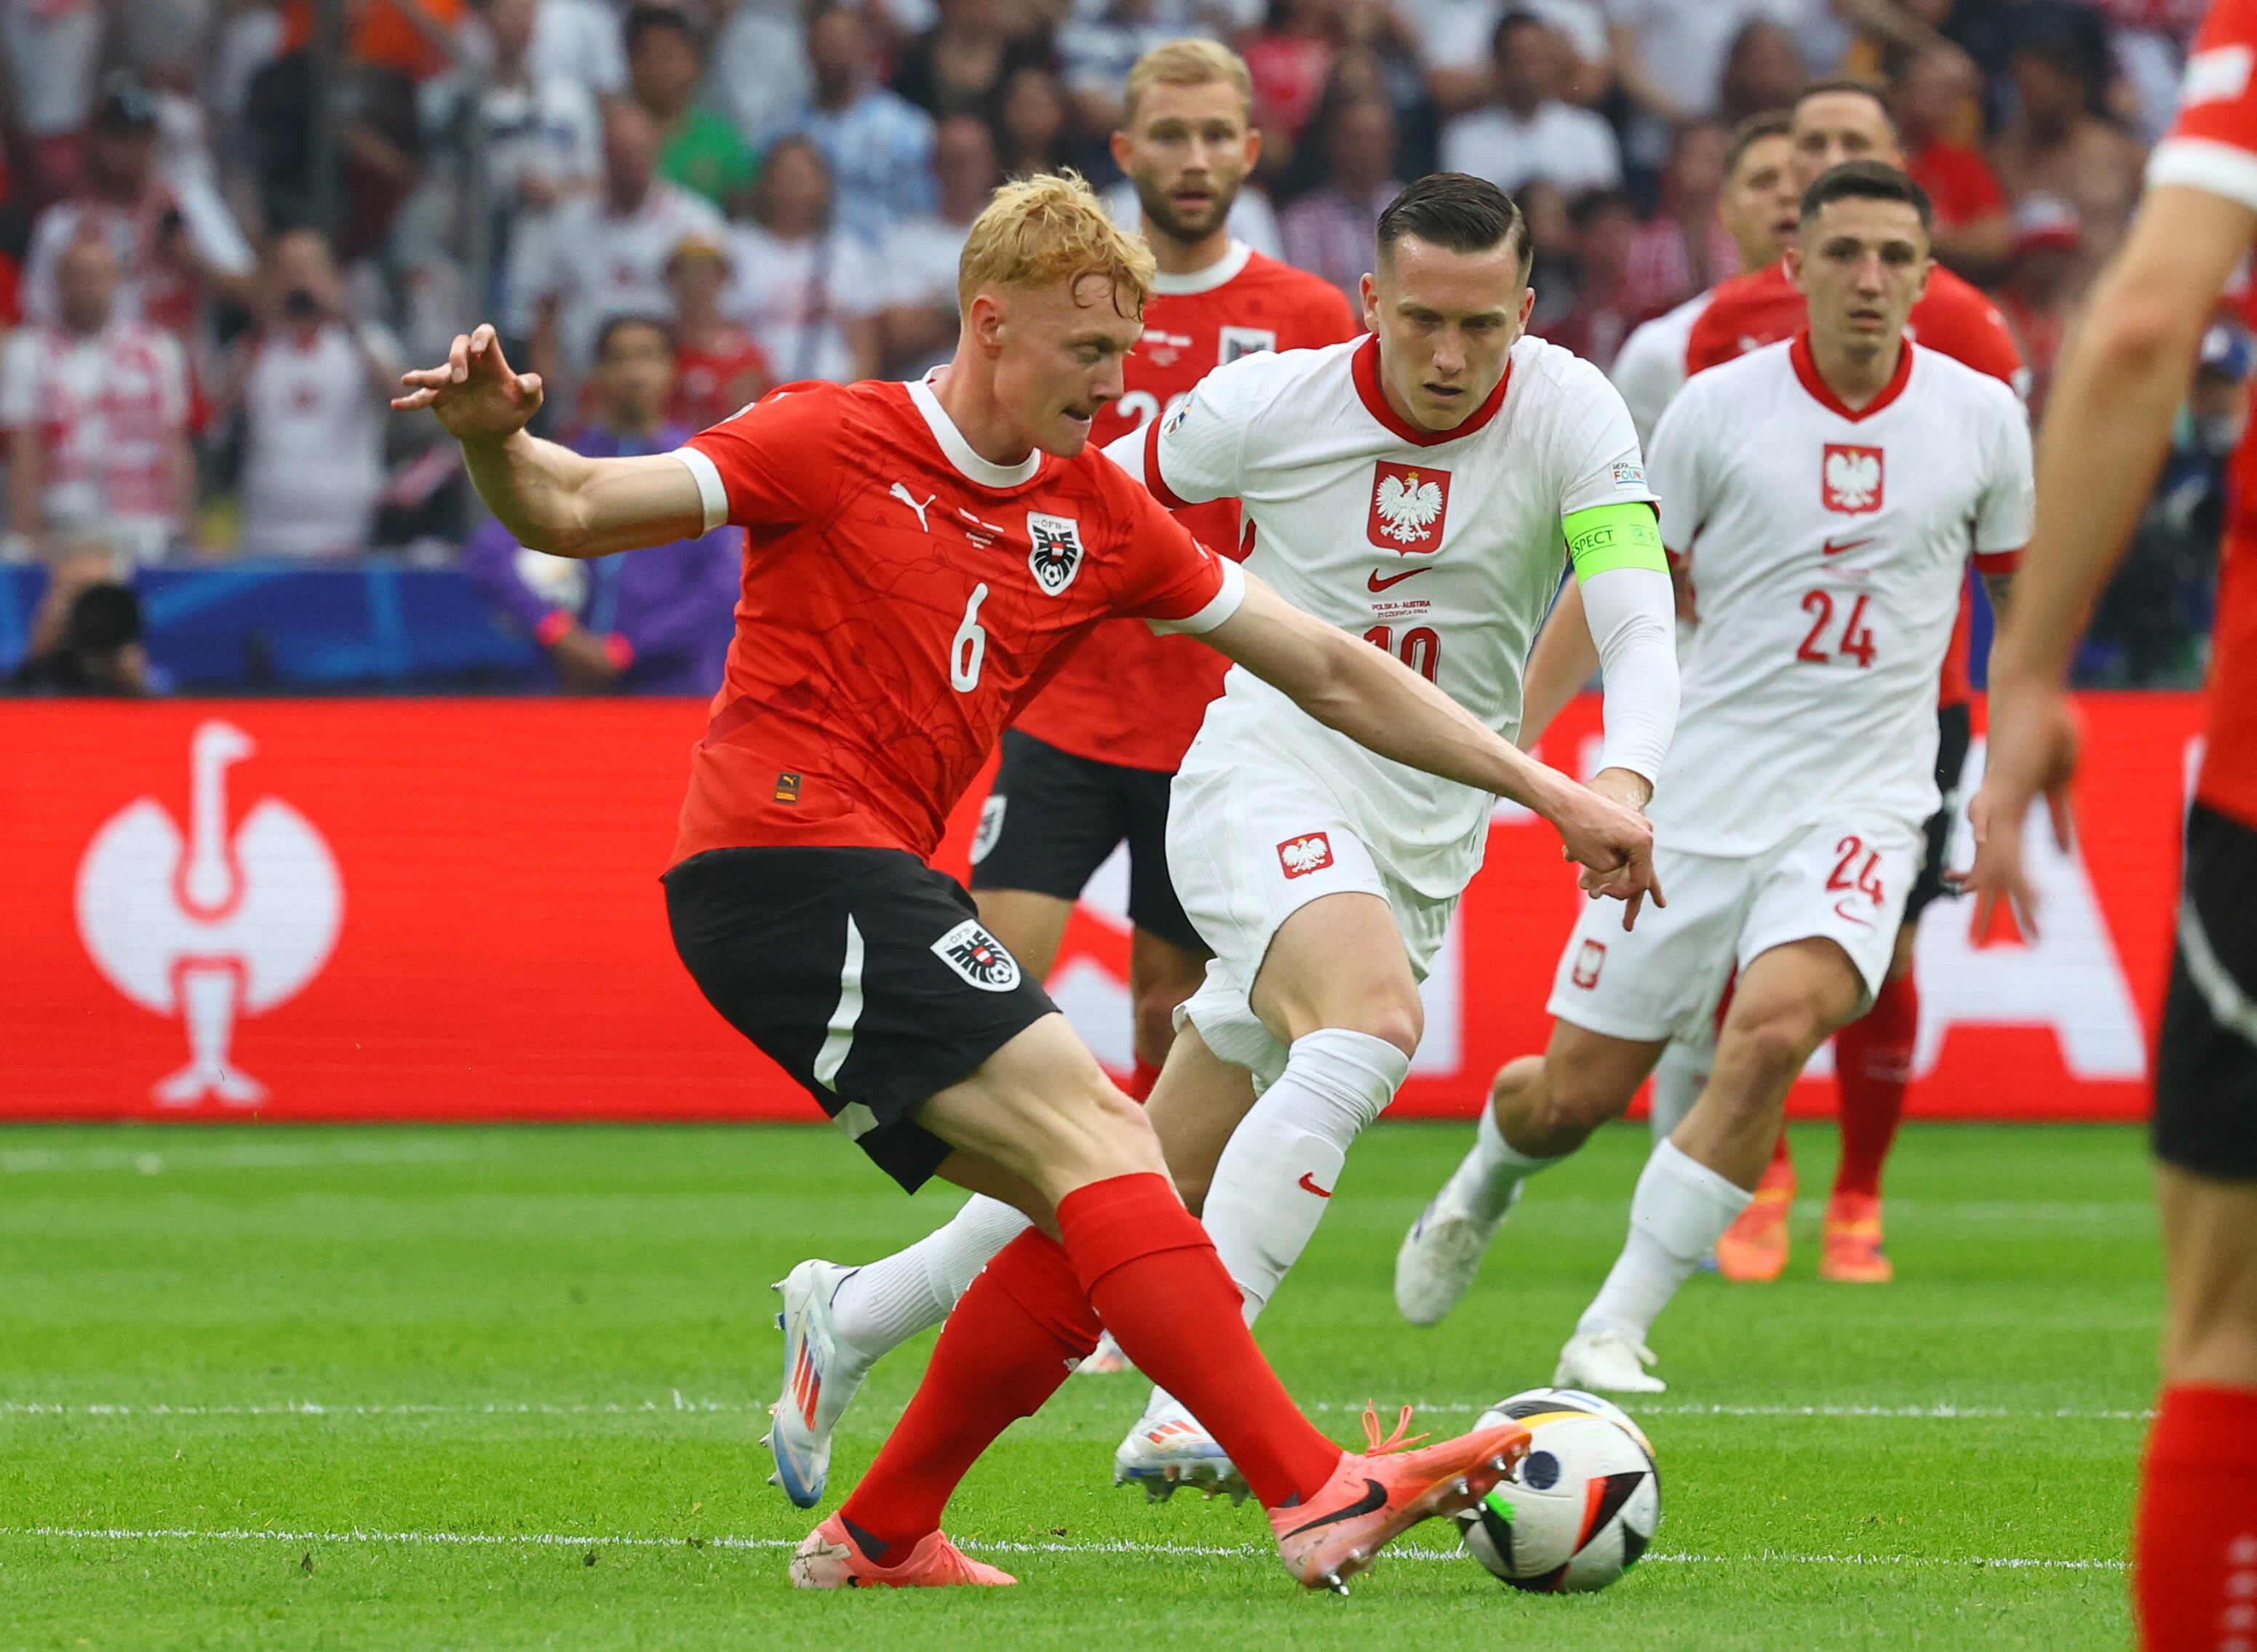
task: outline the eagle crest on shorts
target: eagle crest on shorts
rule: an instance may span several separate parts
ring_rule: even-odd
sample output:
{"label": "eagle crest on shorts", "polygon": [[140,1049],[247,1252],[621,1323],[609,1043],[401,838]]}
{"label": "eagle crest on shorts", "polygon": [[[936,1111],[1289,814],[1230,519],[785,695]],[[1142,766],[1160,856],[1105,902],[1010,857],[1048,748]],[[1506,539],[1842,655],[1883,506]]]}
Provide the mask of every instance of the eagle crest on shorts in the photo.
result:
{"label": "eagle crest on shorts", "polygon": [[1029,567],[1040,588],[1051,597],[1061,595],[1072,582],[1086,556],[1076,519],[1029,512],[1027,518],[1029,542]]}
{"label": "eagle crest on shorts", "polygon": [[1880,448],[1829,443],[1824,448],[1822,461],[1822,501],[1827,510],[1840,513],[1864,513],[1878,510],[1882,503],[1884,453]]}
{"label": "eagle crest on shorts", "polygon": [[1292,879],[1326,869],[1333,864],[1333,854],[1327,833],[1319,831],[1288,839],[1277,844],[1281,868],[1286,878]]}
{"label": "eagle crest on shorts", "polygon": [[1450,477],[1445,469],[1381,461],[1376,466],[1367,533],[1371,545],[1401,554],[1431,552],[1438,547],[1444,530]]}
{"label": "eagle crest on shorts", "polygon": [[1021,980],[1020,966],[1011,954],[975,920],[966,920],[932,943],[930,950],[972,986],[985,992],[1003,992],[1014,989]]}

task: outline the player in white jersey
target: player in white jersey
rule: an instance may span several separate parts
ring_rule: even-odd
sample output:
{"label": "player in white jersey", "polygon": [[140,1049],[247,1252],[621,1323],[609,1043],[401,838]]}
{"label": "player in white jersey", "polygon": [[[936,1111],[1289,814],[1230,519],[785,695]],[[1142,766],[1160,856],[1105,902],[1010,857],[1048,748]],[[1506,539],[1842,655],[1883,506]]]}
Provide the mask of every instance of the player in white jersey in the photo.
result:
{"label": "player in white jersey", "polygon": [[[1750,116],[1734,127],[1716,219],[1734,240],[1742,275],[1777,264],[1794,235],[1801,191],[1794,175],[1790,114],[1783,109]],[[1706,309],[1716,290],[1714,286],[1635,328],[1625,339],[1610,371],[1610,378],[1628,407],[1642,448],[1650,449],[1653,430],[1664,411],[1686,382],[1687,346],[1694,323]]]}
{"label": "player in white jersey", "polygon": [[[1807,194],[1790,274],[1808,299],[1808,330],[1695,378],[1664,417],[1654,443],[1665,539],[1699,585],[1703,639],[1687,665],[1682,723],[1652,800],[1659,870],[1672,901],[1626,935],[1583,919],[1563,953],[1549,1007],[1558,1020],[1547,1050],[1501,1072],[1475,1147],[1435,1201],[1484,1246],[1530,1175],[1564,1156],[1628,1105],[1669,1039],[1707,1028],[1737,971],[1709,1084],[1638,1179],[1624,1252],[1563,1352],[1554,1380],[1582,1387],[1658,1392],[1645,1336],[1675,1289],[1748,1202],[1779,1130],[1786,1090],[1823,1038],[1862,1012],[1888,972],[1900,914],[1921,857],[1921,824],[1935,807],[1934,682],[1951,633],[1970,550],[1996,602],[2029,528],[2033,490],[2027,421],[2006,385],[1905,339],[1903,324],[1929,270],[1929,208],[1924,194],[1892,167],[1854,161],[1823,173]],[[1415,1232],[1398,1259],[1397,1295],[1441,1317],[1473,1274]]]}

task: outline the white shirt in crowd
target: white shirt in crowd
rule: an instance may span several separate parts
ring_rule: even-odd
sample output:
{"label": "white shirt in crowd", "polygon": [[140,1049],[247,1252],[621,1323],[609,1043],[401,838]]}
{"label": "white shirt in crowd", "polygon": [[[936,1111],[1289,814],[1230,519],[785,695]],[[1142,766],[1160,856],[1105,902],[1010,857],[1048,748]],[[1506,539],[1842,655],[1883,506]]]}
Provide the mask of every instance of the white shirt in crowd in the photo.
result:
{"label": "white shirt in crowd", "polygon": [[506,325],[520,337],[531,333],[542,302],[555,300],[559,351],[567,368],[576,374],[586,369],[601,322],[618,313],[671,316],[674,304],[663,275],[668,258],[684,239],[694,237],[719,243],[728,231],[718,212],[706,200],[662,180],[654,180],[639,209],[624,215],[613,214],[599,194],[577,196],[524,222],[513,241],[509,261]]}
{"label": "white shirt in crowd", "polygon": [[[537,180],[561,190],[593,183],[601,166],[601,117],[595,96],[580,81],[560,75],[534,75],[520,85],[489,84],[481,101],[486,143],[485,161],[487,186],[499,201],[513,201],[527,181]],[[452,77],[427,85],[423,97],[425,117],[433,130],[450,130],[465,88]]]}
{"label": "white shirt in crowd", "polygon": [[68,133],[84,128],[95,102],[96,75],[102,54],[104,8],[95,0],[0,0],[0,48],[5,51],[11,108],[25,132],[35,138]]}
{"label": "white shirt in crowd", "polygon": [[1546,181],[1570,197],[1588,190],[1618,187],[1622,175],[1620,149],[1614,133],[1604,119],[1588,109],[1554,100],[1546,102],[1526,120],[1502,106],[1490,104],[1454,117],[1444,124],[1439,157],[1443,170],[1466,173],[1489,180],[1510,194],[1533,181]]}
{"label": "white shirt in crowd", "polygon": [[[1247,567],[1296,607],[1390,649],[1507,739],[1519,728],[1524,663],[1567,568],[1562,516],[1606,504],[1651,501],[1633,430],[1619,398],[1595,367],[1541,339],[1521,338],[1491,405],[1472,411],[1456,433],[1419,431],[1392,411],[1378,382],[1377,341],[1370,336],[1321,349],[1249,355],[1215,370],[1164,420],[1107,448],[1166,505],[1236,497],[1256,532]],[[1211,754],[1239,747],[1288,760],[1326,786],[1385,871],[1429,898],[1454,898],[1481,864],[1493,801],[1489,795],[1376,756],[1314,722],[1277,690],[1242,671],[1232,673],[1199,738]],[[1676,700],[1665,575],[1633,568],[1648,589],[1647,657],[1656,674],[1607,670],[1607,764],[1657,772]]]}
{"label": "white shirt in crowd", "polygon": [[1630,411],[1642,448],[1650,452],[1653,434],[1664,412],[1686,382],[1686,368],[1691,331],[1714,296],[1712,288],[1636,327],[1628,335],[1615,357],[1609,376]]}
{"label": "white shirt in crowd", "polygon": [[1553,25],[1565,36],[1578,57],[1590,63],[1604,63],[1610,54],[1604,16],[1595,0],[1529,0],[1509,4],[1506,0],[1410,0],[1404,10],[1418,29],[1420,60],[1427,67],[1472,71],[1485,70],[1492,64],[1496,25],[1508,11],[1525,11]]}
{"label": "white shirt in crowd", "polygon": [[1659,836],[1677,851],[1708,856],[1759,855],[1815,826],[1850,813],[1900,823],[1909,834],[1936,808],[1935,684],[1956,619],[1970,552],[1979,570],[2003,571],[2029,537],[2034,493],[2028,419],[2004,383],[1909,342],[1898,381],[1856,413],[1838,402],[1799,341],[1766,346],[1690,379],[1660,420],[1651,451],[1665,543],[1689,568],[1701,640],[1687,659],[1679,730],[1648,809]]}
{"label": "white shirt in crowd", "polygon": [[620,92],[627,81],[621,12],[601,0],[541,0],[527,56],[529,68],[537,79],[554,76],[571,80],[598,96]]}
{"label": "white shirt in crowd", "polygon": [[256,254],[210,177],[184,172],[176,187],[159,187],[138,210],[90,201],[64,201],[46,208],[36,220],[25,258],[20,296],[25,319],[47,324],[59,321],[54,272],[60,256],[90,223],[110,242],[121,274],[115,301],[120,316],[184,325],[195,303],[191,280],[155,259],[155,244],[166,208],[178,208],[188,243],[205,262],[232,275],[249,275],[256,266]]}
{"label": "white shirt in crowd", "polygon": [[49,533],[107,538],[139,560],[155,560],[179,529],[173,457],[188,418],[187,370],[182,346],[169,331],[121,319],[96,335],[79,335],[54,328],[27,324],[9,335],[0,352],[0,430],[41,430],[41,516]]}
{"label": "white shirt in crowd", "polygon": [[[1283,244],[1276,211],[1265,193],[1249,183],[1240,190],[1226,223],[1231,236],[1268,258],[1284,259]],[[1107,190],[1101,199],[1114,222],[1133,229],[1141,229],[1142,209],[1132,182],[1123,179]]]}
{"label": "white shirt in crowd", "polygon": [[[907,220],[895,227],[881,248],[881,263],[891,286],[886,301],[889,306],[945,312],[952,316],[958,313],[958,275],[962,249],[970,227],[934,213]],[[914,374],[948,358],[953,346],[943,346],[927,359],[902,364]]]}
{"label": "white shirt in crowd", "polygon": [[1604,0],[1609,20],[1635,31],[1639,60],[1647,74],[1687,116],[1708,117],[1716,111],[1724,67],[1734,39],[1751,21],[1774,21],[1801,38],[1809,14],[1828,10],[1828,0]]}
{"label": "white shirt in crowd", "polygon": [[737,227],[731,241],[733,279],[723,306],[725,314],[754,333],[780,383],[809,378],[846,383],[855,376],[856,364],[845,328],[892,301],[888,272],[863,243],[842,229],[786,243],[755,224]]}
{"label": "white shirt in crowd", "polygon": [[245,554],[305,557],[347,554],[364,548],[385,477],[383,460],[385,408],[370,376],[364,350],[398,369],[400,349],[389,332],[373,323],[354,328],[330,321],[305,335],[284,328],[247,340],[240,409],[245,443],[241,484],[242,547]]}
{"label": "white shirt in crowd", "polygon": [[750,0],[737,0],[714,40],[704,82],[704,101],[727,116],[754,147],[762,149],[791,128],[812,95],[812,77],[805,51],[805,27],[796,9],[779,11]]}

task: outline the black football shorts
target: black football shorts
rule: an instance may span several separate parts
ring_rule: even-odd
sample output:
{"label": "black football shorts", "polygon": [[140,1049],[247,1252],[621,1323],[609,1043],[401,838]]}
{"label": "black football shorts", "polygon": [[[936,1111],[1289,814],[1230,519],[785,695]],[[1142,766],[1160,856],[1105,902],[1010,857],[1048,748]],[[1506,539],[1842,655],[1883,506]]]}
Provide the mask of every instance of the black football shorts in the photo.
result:
{"label": "black football shorts", "polygon": [[1944,882],[1971,730],[1971,707],[1966,702],[1938,707],[1939,738],[1934,777],[1942,801],[1939,808],[1926,823],[1924,859],[1908,898],[1902,922],[1907,928],[1914,928],[1926,907],[1937,899],[1956,893]]}
{"label": "black football shorts", "polygon": [[2197,804],[2188,821],[2185,868],[2172,971],[2161,1031],[2153,1135],[2157,1158],[2179,1168],[2224,1180],[2257,1180],[2257,830]]}
{"label": "black football shorts", "polygon": [[1071,901],[1079,899],[1093,873],[1125,839],[1130,854],[1128,914],[1135,926],[1188,950],[1205,955],[1208,950],[1176,898],[1167,865],[1165,836],[1171,774],[1082,759],[1013,729],[1001,737],[1002,759],[973,842],[971,886],[976,890],[1024,890]]}
{"label": "black football shorts", "polygon": [[903,851],[850,847],[768,847],[711,850],[673,866],[662,879],[676,950],[708,1002],[802,1085],[880,1167],[911,1192],[933,1175],[951,1148],[910,1118],[924,1099],[967,1077],[1014,1035],[1055,1009],[1046,993],[978,921],[973,900],[959,885]]}

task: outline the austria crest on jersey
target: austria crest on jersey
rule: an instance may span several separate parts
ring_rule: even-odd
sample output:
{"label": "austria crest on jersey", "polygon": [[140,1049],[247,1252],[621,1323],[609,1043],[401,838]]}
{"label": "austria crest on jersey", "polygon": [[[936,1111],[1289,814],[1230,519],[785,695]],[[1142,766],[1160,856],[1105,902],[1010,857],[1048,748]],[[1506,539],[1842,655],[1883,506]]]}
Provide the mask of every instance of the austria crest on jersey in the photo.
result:
{"label": "austria crest on jersey", "polygon": [[1430,553],[1438,549],[1445,529],[1450,477],[1447,470],[1383,461],[1376,463],[1367,533],[1369,541],[1376,547],[1404,554]]}
{"label": "austria crest on jersey", "polygon": [[1884,451],[1880,448],[1827,442],[1822,451],[1822,499],[1827,511],[1846,514],[1869,513],[1881,509],[1884,490]]}
{"label": "austria crest on jersey", "polygon": [[1030,546],[1029,566],[1040,588],[1052,597],[1063,594],[1075,579],[1086,554],[1076,519],[1029,512],[1026,519]]}

